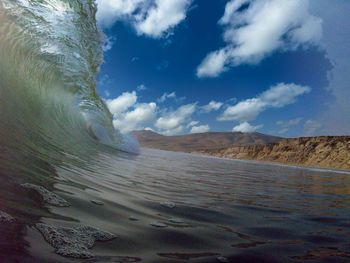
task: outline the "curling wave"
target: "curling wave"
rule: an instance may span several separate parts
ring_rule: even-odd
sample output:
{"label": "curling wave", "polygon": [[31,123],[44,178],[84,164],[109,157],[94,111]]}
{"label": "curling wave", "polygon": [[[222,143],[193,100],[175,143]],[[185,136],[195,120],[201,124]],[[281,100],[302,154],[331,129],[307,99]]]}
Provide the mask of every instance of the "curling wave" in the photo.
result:
{"label": "curling wave", "polygon": [[121,149],[128,150],[125,139],[113,128],[111,115],[103,101],[96,93],[96,83],[95,79],[102,61],[102,52],[103,34],[97,29],[95,17],[96,7],[94,0],[69,1],[55,0],[47,0],[43,1],[3,0],[0,5],[0,139],[2,160],[9,159],[21,152],[33,153],[45,159],[56,158],[59,153],[85,154],[97,147],[101,147],[101,143]]}

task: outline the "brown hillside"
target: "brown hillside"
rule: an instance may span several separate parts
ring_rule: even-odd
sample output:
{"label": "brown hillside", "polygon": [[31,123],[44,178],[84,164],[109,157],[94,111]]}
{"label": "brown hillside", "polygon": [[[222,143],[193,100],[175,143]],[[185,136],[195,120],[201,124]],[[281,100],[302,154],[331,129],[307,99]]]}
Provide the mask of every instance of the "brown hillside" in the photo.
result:
{"label": "brown hillside", "polygon": [[208,150],[226,148],[233,146],[246,145],[257,145],[275,142],[279,142],[282,138],[273,136],[266,135],[259,133],[224,132],[212,132],[191,134],[176,136],[164,136],[154,132],[142,130],[131,132],[138,140],[142,147],[174,151],[189,152],[199,150]]}
{"label": "brown hillside", "polygon": [[264,145],[235,146],[217,150],[209,150],[195,151],[194,153],[202,154],[220,157],[239,159],[247,159],[271,162],[276,162],[295,165],[346,170],[350,170],[350,136],[322,136],[318,137],[308,137],[292,139],[284,139],[277,143],[271,143]]}

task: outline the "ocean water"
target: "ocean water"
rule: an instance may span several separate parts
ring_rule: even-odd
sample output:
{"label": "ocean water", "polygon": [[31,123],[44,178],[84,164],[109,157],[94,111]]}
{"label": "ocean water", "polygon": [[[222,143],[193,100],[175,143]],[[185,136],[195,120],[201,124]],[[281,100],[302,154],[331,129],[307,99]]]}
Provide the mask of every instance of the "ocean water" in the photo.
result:
{"label": "ocean water", "polygon": [[[96,91],[95,79],[103,60],[101,46],[104,36],[97,28],[95,18],[96,7],[93,0],[0,0],[0,262],[306,262],[350,262],[350,173],[274,165],[252,162],[205,157],[195,155],[137,148],[137,143],[114,130],[111,115]],[[84,251],[63,257],[63,251]]]}
{"label": "ocean water", "polygon": [[[17,186],[0,190],[19,194],[2,196],[1,208],[19,220],[9,228],[1,228],[0,245],[0,259],[4,262],[219,262],[218,257],[223,257],[229,262],[306,262],[350,262],[350,208],[349,174],[329,171],[316,170],[206,157],[188,154],[146,149],[142,149],[138,156],[116,151],[101,152],[87,160],[84,166],[73,163],[63,163],[50,168],[54,181],[53,188],[56,193],[73,205],[69,207],[55,207],[44,203],[33,193],[26,193]],[[39,222],[55,226],[74,227],[86,224],[115,234],[116,239],[96,243],[90,251],[96,256],[92,259],[78,260],[57,255],[54,248],[47,243],[35,226]],[[96,200],[104,204],[95,204],[90,200]],[[42,180],[39,185],[45,185]]]}

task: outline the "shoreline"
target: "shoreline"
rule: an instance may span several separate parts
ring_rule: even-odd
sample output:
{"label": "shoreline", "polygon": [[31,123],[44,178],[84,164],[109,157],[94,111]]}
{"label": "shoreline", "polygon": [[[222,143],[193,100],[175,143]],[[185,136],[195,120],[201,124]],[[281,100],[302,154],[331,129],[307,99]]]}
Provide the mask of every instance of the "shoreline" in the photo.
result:
{"label": "shoreline", "polygon": [[213,150],[207,149],[190,151],[193,153],[212,156],[221,157],[232,159],[239,159],[260,161],[305,167],[313,167],[323,169],[350,171],[350,136],[341,136],[337,137],[331,136],[321,136],[319,137],[305,137],[290,139],[284,139],[277,143],[261,144],[241,146],[234,146]]}
{"label": "shoreline", "polygon": [[329,171],[334,173],[349,174],[350,176],[350,170],[342,169],[334,167],[316,166],[309,166],[300,164],[286,163],[279,162],[275,161],[268,161],[252,159],[239,158],[235,158],[225,157],[196,152],[197,151],[189,152],[175,151],[160,149],[147,147],[143,147],[141,148],[147,149],[161,151],[177,153],[181,153],[193,155],[201,157],[217,159],[232,160],[236,161],[249,162],[261,164],[265,164],[277,166],[294,168],[299,169],[304,169],[319,170],[323,172],[325,172]]}
{"label": "shoreline", "polygon": [[179,152],[192,153],[223,158],[242,160],[251,160],[268,163],[274,163],[304,167],[309,167],[319,169],[326,169],[350,172],[350,136],[323,136],[309,137],[287,138],[278,138],[256,133],[213,132],[176,136],[165,136],[149,131],[135,131],[134,133],[139,142],[142,147]]}

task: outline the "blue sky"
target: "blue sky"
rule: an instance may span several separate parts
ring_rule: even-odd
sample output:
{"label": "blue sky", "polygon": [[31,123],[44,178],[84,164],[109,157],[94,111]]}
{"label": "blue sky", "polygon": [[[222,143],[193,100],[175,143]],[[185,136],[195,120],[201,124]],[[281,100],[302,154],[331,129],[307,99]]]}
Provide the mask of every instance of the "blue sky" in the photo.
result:
{"label": "blue sky", "polygon": [[98,22],[106,37],[104,48],[104,63],[101,68],[97,90],[104,99],[114,117],[114,126],[123,133],[138,129],[151,129],[166,135],[186,134],[191,132],[226,131],[259,132],[288,137],[328,134],[341,135],[350,133],[350,108],[347,102],[350,97],[349,74],[350,46],[345,44],[350,41],[349,20],[350,2],[345,0],[326,0],[321,3],[316,0],[233,0],[229,1],[193,0],[98,0]]}

